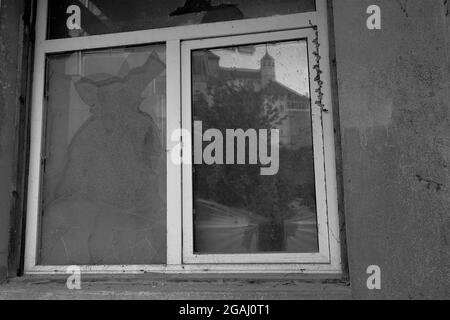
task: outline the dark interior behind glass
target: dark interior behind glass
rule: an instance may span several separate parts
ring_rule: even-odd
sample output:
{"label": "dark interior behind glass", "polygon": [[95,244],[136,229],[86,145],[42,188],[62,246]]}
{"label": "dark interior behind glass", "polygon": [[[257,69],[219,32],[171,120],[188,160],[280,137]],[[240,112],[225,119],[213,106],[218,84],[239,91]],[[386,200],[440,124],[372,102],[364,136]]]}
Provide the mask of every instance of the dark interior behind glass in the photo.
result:
{"label": "dark interior behind glass", "polygon": [[[167,0],[163,1],[159,0],[49,0],[48,17],[48,39],[53,39],[84,36],[159,28],[244,19],[315,11],[315,0]],[[81,10],[81,30],[69,30],[66,25],[66,21],[71,16],[67,12],[67,8],[71,5],[78,5]]]}

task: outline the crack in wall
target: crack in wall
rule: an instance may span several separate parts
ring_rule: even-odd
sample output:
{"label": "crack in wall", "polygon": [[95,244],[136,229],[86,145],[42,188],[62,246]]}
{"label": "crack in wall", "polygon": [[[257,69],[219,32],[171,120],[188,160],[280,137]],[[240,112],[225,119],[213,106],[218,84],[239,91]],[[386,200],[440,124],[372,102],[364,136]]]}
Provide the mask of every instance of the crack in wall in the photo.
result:
{"label": "crack in wall", "polygon": [[[402,11],[408,19],[409,15],[407,7],[408,0],[397,0],[397,2],[399,5]],[[449,0],[445,0],[443,1],[447,1]]]}
{"label": "crack in wall", "polygon": [[424,178],[420,175],[417,174],[416,176],[417,180],[421,183],[426,184],[428,190],[431,190],[437,192],[441,191],[444,187],[444,184],[437,182],[433,180]]}

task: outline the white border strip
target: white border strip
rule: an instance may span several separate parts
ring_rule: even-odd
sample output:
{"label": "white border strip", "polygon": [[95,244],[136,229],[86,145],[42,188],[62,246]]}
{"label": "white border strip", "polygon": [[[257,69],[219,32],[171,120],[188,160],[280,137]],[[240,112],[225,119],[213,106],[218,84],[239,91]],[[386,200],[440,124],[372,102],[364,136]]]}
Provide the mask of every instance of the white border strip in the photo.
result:
{"label": "white border strip", "polygon": [[[314,264],[225,264],[201,264],[197,265],[125,265],[121,266],[117,265],[80,266],[81,274],[134,274],[157,273],[195,274],[244,274],[248,273],[265,274],[331,274],[335,275],[341,273],[341,269],[328,264],[318,265]],[[60,274],[66,274],[68,266],[36,266],[25,273],[31,275]]]}
{"label": "white border strip", "polygon": [[40,182],[41,168],[41,150],[43,134],[43,107],[45,79],[45,67],[46,59],[43,44],[45,40],[47,13],[47,0],[38,1],[37,14],[37,22],[35,47],[32,99],[31,126],[30,156],[28,183],[27,208],[26,233],[25,258],[25,270],[30,270],[36,265],[37,257],[39,221]]}
{"label": "white border strip", "polygon": [[321,77],[323,82],[323,94],[322,102],[328,111],[322,114],[324,142],[325,172],[328,214],[328,225],[330,245],[331,263],[336,268],[342,269],[340,233],[339,221],[336,167],[335,138],[333,112],[331,76],[331,70],[329,41],[328,16],[327,0],[316,0],[316,7],[318,14],[318,34],[321,56],[320,66],[322,73]]}
{"label": "white border strip", "polygon": [[[241,20],[212,23],[163,28],[159,29],[152,29],[136,31],[83,37],[48,40],[45,41],[45,52],[49,53],[101,48],[163,42],[174,40],[190,40],[202,38],[207,38],[273,31],[277,31],[310,27],[310,22],[316,26],[316,12],[309,12],[282,16],[278,16]],[[46,0],[42,0],[39,2],[46,2]]]}
{"label": "white border strip", "polygon": [[174,163],[171,156],[173,148],[179,144],[181,139],[173,141],[172,133],[181,128],[181,99],[180,95],[181,89],[180,40],[173,40],[166,43],[166,65],[167,81],[166,85],[167,95],[166,120],[167,151],[166,155],[167,167],[166,207],[167,211],[167,265],[176,265],[182,263],[182,241],[181,237],[182,227],[182,210],[181,206],[182,202],[181,166]]}

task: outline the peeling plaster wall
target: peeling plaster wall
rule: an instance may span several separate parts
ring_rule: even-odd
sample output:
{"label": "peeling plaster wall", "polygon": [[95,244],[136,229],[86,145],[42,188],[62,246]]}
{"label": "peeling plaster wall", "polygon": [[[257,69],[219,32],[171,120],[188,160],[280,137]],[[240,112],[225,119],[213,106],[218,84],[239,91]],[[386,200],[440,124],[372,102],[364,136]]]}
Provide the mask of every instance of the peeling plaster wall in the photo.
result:
{"label": "peeling plaster wall", "polygon": [[[449,60],[449,19],[446,15],[448,4],[446,0],[341,0],[333,2],[340,118],[342,138],[344,197],[346,216],[350,277],[353,293],[356,298],[435,298],[450,297],[450,175]],[[380,265],[382,273],[382,291],[369,291],[366,286],[366,268],[370,265]],[[382,30],[370,30],[366,29],[367,7],[374,4],[380,5],[382,16]]]}
{"label": "peeling plaster wall", "polygon": [[0,282],[7,276],[7,267],[10,219],[10,215],[12,204],[12,193],[14,189],[15,169],[14,164],[16,145],[16,129],[15,125],[16,111],[18,111],[18,66],[19,50],[18,45],[20,37],[20,17],[22,9],[21,7],[22,1],[10,0],[2,0],[0,11]]}

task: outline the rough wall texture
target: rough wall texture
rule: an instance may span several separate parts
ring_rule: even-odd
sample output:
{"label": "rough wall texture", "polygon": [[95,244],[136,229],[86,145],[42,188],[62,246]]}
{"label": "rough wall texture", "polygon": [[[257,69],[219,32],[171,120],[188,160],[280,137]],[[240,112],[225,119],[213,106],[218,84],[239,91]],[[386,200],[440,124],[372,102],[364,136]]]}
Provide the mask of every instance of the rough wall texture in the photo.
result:
{"label": "rough wall texture", "polygon": [[[450,25],[449,2],[445,0],[333,0],[342,144],[344,190],[350,275],[353,293],[355,298],[413,298],[450,297],[450,184],[449,61]],[[0,281],[7,275],[8,239],[14,180],[18,99],[18,67],[21,1],[3,0],[0,11]],[[366,287],[366,267],[373,264],[380,265],[382,272],[382,291],[369,291]],[[382,9],[382,30],[370,31],[366,28],[366,7],[377,3]]]}
{"label": "rough wall texture", "polygon": [[55,276],[49,281],[48,277],[41,277],[37,276],[12,279],[0,287],[0,300],[13,300],[20,299],[33,300],[37,299],[52,300],[100,300],[104,299],[121,300],[129,299],[146,300],[181,300],[185,299],[200,300],[310,300],[347,300],[352,298],[349,287],[339,282],[329,282],[282,279],[275,279],[256,277],[244,275],[228,279],[226,275],[208,277],[204,275],[199,277],[194,275],[164,275],[149,274],[134,276],[125,276],[117,275],[113,278],[107,277],[83,277],[81,290],[67,290],[66,283],[66,277]]}
{"label": "rough wall texture", "polygon": [[18,45],[20,37],[21,5],[22,1],[8,0],[2,0],[0,11],[0,282],[4,279],[7,274],[7,268],[10,212],[12,205],[15,175],[14,163],[16,146],[16,131],[15,120],[17,115],[18,97],[18,86],[17,79],[19,75],[18,68],[19,49]]}
{"label": "rough wall texture", "polygon": [[[446,0],[340,0],[333,2],[341,128],[342,137],[345,205],[350,276],[355,298],[433,298],[450,297],[450,185],[449,58],[448,4]],[[382,273],[382,291],[368,291],[366,285],[366,268],[370,265],[380,265]],[[370,30],[366,29],[367,7],[374,4],[380,5],[382,15],[382,30]]]}

